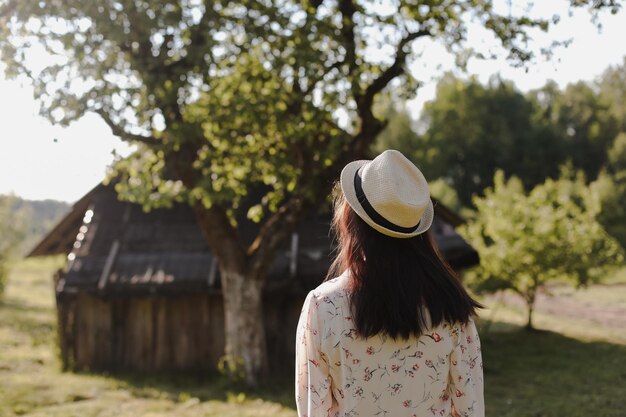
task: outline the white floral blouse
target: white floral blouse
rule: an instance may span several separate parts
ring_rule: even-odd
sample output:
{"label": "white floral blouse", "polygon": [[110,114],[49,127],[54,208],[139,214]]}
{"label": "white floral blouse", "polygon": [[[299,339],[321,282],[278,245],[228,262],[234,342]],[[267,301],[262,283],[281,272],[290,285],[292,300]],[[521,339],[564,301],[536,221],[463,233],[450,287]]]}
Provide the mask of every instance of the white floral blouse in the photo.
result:
{"label": "white floral blouse", "polygon": [[308,294],[303,307],[296,335],[296,398],[299,417],[403,417],[451,416],[452,404],[462,417],[484,417],[483,378],[480,343],[473,319],[466,324],[445,324],[430,329],[420,337],[407,340],[395,340],[381,335],[364,339],[357,337],[351,318],[346,288],[349,277],[345,274],[324,283]]}

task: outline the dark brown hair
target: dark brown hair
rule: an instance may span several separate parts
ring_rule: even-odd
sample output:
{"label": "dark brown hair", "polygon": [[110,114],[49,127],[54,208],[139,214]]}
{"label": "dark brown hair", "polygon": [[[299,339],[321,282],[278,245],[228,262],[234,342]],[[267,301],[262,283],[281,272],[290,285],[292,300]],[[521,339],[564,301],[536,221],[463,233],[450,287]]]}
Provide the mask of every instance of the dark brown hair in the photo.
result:
{"label": "dark brown hair", "polygon": [[347,269],[351,272],[350,302],[353,319],[358,334],[363,338],[385,333],[395,339],[421,335],[430,324],[434,327],[444,322],[453,323],[457,322],[466,323],[481,305],[470,296],[460,282],[456,274],[441,256],[429,231],[411,238],[393,238],[376,231],[361,219],[347,203],[339,186],[336,186],[332,227],[337,239],[337,253],[326,278],[331,279]]}

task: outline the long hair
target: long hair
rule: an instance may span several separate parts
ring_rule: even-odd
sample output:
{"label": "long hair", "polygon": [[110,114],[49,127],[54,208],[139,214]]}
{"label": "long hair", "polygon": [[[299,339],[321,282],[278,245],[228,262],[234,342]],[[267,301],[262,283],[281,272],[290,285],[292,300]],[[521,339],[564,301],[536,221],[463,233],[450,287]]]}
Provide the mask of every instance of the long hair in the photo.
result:
{"label": "long hair", "polygon": [[334,213],[332,225],[338,244],[336,255],[325,280],[331,279],[349,268],[350,274],[350,303],[352,318],[358,334],[363,338],[385,333],[395,339],[399,338],[406,339],[413,335],[418,336],[424,333],[430,326],[435,327],[444,322],[453,323],[466,323],[481,305],[468,295],[455,273],[440,254],[429,231],[412,238],[395,238],[384,235],[368,225],[351,209],[338,185],[335,189]]}

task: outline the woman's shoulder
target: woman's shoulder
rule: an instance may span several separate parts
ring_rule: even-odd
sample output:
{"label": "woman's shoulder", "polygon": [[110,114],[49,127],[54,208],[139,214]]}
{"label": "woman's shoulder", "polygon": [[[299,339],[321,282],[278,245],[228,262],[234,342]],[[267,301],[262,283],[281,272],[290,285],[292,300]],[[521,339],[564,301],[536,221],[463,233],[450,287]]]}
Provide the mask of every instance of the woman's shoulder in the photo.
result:
{"label": "woman's shoulder", "polygon": [[348,281],[349,277],[347,271],[342,274],[338,276],[323,282],[317,287],[311,291],[313,297],[319,300],[321,300],[325,298],[334,300],[335,299],[343,298],[346,296],[348,288]]}

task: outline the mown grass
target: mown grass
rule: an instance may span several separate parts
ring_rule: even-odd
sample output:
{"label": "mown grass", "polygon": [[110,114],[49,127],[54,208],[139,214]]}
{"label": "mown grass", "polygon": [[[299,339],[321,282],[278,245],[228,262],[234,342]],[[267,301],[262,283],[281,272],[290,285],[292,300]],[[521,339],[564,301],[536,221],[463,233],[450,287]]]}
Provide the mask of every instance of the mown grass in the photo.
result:
{"label": "mown grass", "polygon": [[[215,375],[202,378],[177,375],[144,376],[140,375],[98,375],[61,373],[55,346],[55,318],[51,274],[60,261],[24,261],[16,265],[10,278],[4,300],[0,304],[0,416],[39,416],[68,417],[145,416],[156,417],[177,416],[233,417],[258,416],[295,417],[291,381],[277,381],[255,393],[237,389]],[[580,417],[584,416],[613,417],[626,416],[626,346],[617,329],[599,334],[593,333],[586,323],[569,322],[567,317],[537,317],[538,326],[549,331],[525,332],[519,325],[524,316],[507,307],[502,307],[492,316],[494,323],[488,323],[489,314],[485,314],[480,324],[485,367],[487,415],[495,417]],[[593,286],[586,295],[571,295],[620,306],[626,297],[625,286],[616,286],[610,291],[622,293],[608,295]],[[561,334],[554,333],[554,326],[564,327]]]}
{"label": "mown grass", "polygon": [[623,417],[626,412],[626,346],[604,342],[586,342],[543,330],[530,332],[511,326],[510,331],[506,331],[501,323],[500,331],[482,334],[487,416],[510,417],[555,417],[559,416],[576,417],[600,416],[605,417]]}

